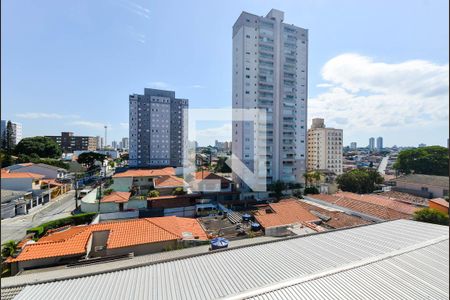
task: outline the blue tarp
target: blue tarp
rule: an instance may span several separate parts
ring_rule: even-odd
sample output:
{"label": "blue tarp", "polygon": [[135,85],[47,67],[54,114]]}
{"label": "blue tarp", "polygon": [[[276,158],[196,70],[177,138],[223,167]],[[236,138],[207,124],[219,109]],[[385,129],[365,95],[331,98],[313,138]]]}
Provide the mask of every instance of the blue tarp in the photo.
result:
{"label": "blue tarp", "polygon": [[211,240],[211,246],[213,250],[216,249],[227,248],[229,243],[230,242],[226,239],[221,237],[219,237]]}

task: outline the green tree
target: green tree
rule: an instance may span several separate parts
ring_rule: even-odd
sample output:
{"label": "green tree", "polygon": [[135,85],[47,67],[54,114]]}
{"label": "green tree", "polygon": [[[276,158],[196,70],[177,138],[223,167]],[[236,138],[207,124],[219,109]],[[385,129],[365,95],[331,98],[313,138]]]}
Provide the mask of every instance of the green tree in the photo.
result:
{"label": "green tree", "polygon": [[10,240],[2,244],[2,248],[1,253],[2,257],[6,259],[7,257],[11,256],[16,252],[18,247],[18,243],[17,242],[13,240]]}
{"label": "green tree", "polygon": [[231,169],[225,162],[227,159],[227,157],[218,157],[218,161],[214,169],[215,172],[226,173],[231,173]]}
{"label": "green tree", "polygon": [[318,189],[316,188],[318,187],[312,186],[308,187],[307,186],[304,190],[304,194],[306,195],[311,194],[318,194],[320,193]]}
{"label": "green tree", "polygon": [[432,208],[424,208],[419,210],[414,213],[414,220],[424,222],[443,225],[449,225],[449,215]]}
{"label": "green tree", "polygon": [[400,152],[393,166],[399,172],[407,174],[414,173],[430,175],[449,176],[449,154],[447,148],[439,146],[429,146],[420,148],[404,150]]}
{"label": "green tree", "polygon": [[77,162],[87,167],[89,170],[93,168],[96,161],[102,162],[106,159],[106,155],[100,154],[101,153],[89,152],[85,152],[81,154],[80,154],[77,159]]}
{"label": "green tree", "polygon": [[160,195],[159,191],[155,190],[150,190],[152,191],[149,191],[147,196],[150,198],[159,197]]}
{"label": "green tree", "polygon": [[282,181],[279,180],[275,182],[272,187],[274,193],[277,200],[278,201],[280,200],[283,195],[283,192],[286,188],[286,184]]}
{"label": "green tree", "polygon": [[375,185],[383,183],[383,177],[376,171],[372,169],[363,169],[355,169],[338,176],[336,180],[341,190],[360,194],[371,193],[375,190]]}
{"label": "green tree", "polygon": [[37,157],[48,158],[60,158],[62,152],[60,147],[53,139],[46,137],[38,136],[36,137],[25,138],[20,141],[15,148],[16,155],[25,155]]}
{"label": "green tree", "polygon": [[182,187],[177,187],[177,189],[176,187],[172,193],[174,195],[182,195],[186,194],[186,193]]}
{"label": "green tree", "polygon": [[301,199],[303,198],[301,190],[294,190],[292,195],[297,198]]}

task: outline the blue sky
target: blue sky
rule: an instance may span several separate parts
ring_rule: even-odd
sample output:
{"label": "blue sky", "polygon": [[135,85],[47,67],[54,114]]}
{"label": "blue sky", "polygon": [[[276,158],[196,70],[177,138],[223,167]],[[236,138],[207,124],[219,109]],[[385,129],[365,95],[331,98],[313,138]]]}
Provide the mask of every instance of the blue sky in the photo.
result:
{"label": "blue sky", "polygon": [[[11,119],[22,123],[25,136],[57,134],[61,131],[70,131],[82,135],[103,135],[103,124],[109,125],[108,141],[128,135],[128,94],[143,92],[144,87],[156,87],[175,90],[178,97],[190,99],[190,108],[221,108],[231,106],[231,32],[233,23],[243,10],[263,16],[273,7],[285,12],[285,22],[309,29],[309,117],[324,117],[327,125],[344,129],[344,144],[355,141],[362,146],[367,145],[369,136],[384,136],[385,145],[416,145],[420,143],[446,145],[448,135],[448,53],[449,49],[448,14],[448,0],[387,1],[324,1],[318,0],[288,1],[89,1],[60,1],[4,0],[2,4],[2,53],[1,83],[2,119]],[[201,144],[230,137],[229,124],[200,125]]]}

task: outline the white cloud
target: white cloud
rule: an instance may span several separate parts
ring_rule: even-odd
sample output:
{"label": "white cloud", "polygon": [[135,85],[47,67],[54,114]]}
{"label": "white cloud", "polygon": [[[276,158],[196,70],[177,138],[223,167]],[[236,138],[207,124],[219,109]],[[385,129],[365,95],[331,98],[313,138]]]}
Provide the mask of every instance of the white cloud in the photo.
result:
{"label": "white cloud", "polygon": [[231,141],[232,126],[230,122],[219,127],[208,128],[202,129],[197,129],[195,134],[190,133],[189,136],[191,137],[195,137],[195,140],[201,145],[213,145],[215,140],[224,141]]}
{"label": "white cloud", "polygon": [[71,124],[85,127],[93,129],[104,129],[105,124],[106,125],[108,126],[108,130],[112,130],[112,126],[107,124],[96,122],[87,121],[83,120],[79,120],[81,121],[76,121],[69,123]]}
{"label": "white cloud", "polygon": [[332,84],[326,83],[319,83],[321,84],[317,84],[316,87],[321,88],[328,88],[333,86]]}
{"label": "white cloud", "polygon": [[325,118],[327,126],[334,126],[349,131],[375,131],[386,130],[386,127],[404,127],[425,126],[442,122],[448,123],[449,111],[448,99],[449,93],[449,65],[438,65],[424,60],[412,60],[394,64],[375,61],[371,58],[355,54],[342,54],[328,61],[322,69],[322,77],[329,82],[330,86],[326,91],[308,100],[309,110],[308,114],[310,118],[318,117]]}
{"label": "white cloud", "polygon": [[75,118],[79,118],[79,116],[77,115],[68,115],[53,113],[32,112],[27,112],[29,113],[20,113],[15,115],[18,117],[24,119],[60,119]]}

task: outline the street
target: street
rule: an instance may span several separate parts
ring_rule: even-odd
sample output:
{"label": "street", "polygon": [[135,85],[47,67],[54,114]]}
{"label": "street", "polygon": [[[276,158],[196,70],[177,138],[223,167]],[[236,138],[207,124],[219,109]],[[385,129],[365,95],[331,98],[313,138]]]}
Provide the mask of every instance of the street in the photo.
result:
{"label": "street", "polygon": [[382,161],[381,161],[379,166],[378,168],[378,172],[382,175],[386,174],[385,173],[385,172],[387,165],[389,157],[389,155],[388,155],[384,157],[383,157]]}
{"label": "street", "polygon": [[9,240],[13,240],[20,241],[26,234],[27,229],[41,224],[42,223],[53,220],[66,217],[71,215],[70,212],[75,209],[74,191],[72,190],[65,194],[56,198],[36,212],[26,215],[17,216],[13,218],[5,219],[1,221],[1,244]]}

